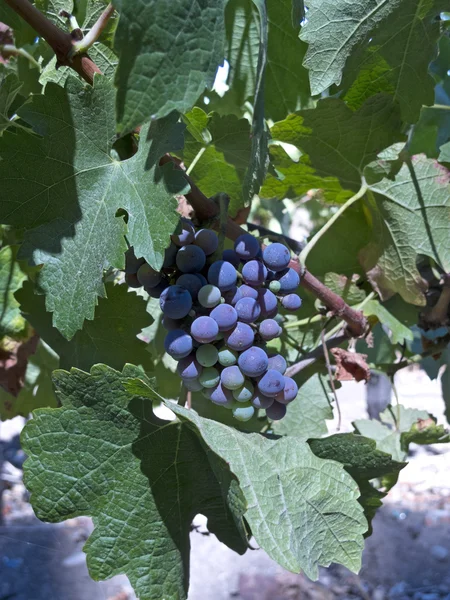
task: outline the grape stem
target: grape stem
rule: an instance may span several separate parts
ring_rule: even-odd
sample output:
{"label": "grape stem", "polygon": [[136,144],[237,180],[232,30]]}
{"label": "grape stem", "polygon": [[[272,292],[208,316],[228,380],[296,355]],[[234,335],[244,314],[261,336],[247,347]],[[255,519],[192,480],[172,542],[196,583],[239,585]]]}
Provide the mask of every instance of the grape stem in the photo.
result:
{"label": "grape stem", "polygon": [[[285,375],[289,377],[293,377],[317,361],[323,358],[324,354],[324,348],[322,344],[304,356],[299,362],[289,367],[286,371]],[[348,339],[348,334],[343,334],[338,336],[337,335],[326,341],[326,346],[328,350],[339,346]]]}
{"label": "grape stem", "polygon": [[35,30],[37,34],[47,42],[55,53],[57,60],[57,66],[69,66],[74,70],[86,81],[92,85],[95,73],[101,73],[101,71],[95,63],[91,60],[87,54],[78,54],[72,57],[71,54],[74,41],[70,33],[67,33],[55,25],[28,0],[5,0],[6,4],[13,10]]}
{"label": "grape stem", "polygon": [[[331,290],[313,275],[300,263],[299,259],[295,256],[288,265],[295,270],[301,277],[300,285],[311,292],[335,315],[347,323],[350,333],[357,337],[361,336],[366,332],[368,325],[367,320],[363,314],[353,309],[339,296]],[[184,195],[193,208],[199,221],[207,221],[211,227],[217,230],[219,226],[218,220],[219,208],[213,200],[205,196],[175,159],[171,155],[167,154],[160,159],[160,164],[165,164],[172,162],[176,168],[182,171],[191,188],[190,192]],[[229,217],[227,221],[226,232],[227,237],[233,241],[247,232]]]}
{"label": "grape stem", "polygon": [[341,428],[342,420],[342,416],[338,398],[334,381],[334,377],[332,371],[328,349],[327,344],[325,337],[324,331],[322,328],[321,335],[322,347],[326,365],[329,378],[330,385],[334,396],[338,416],[337,431],[339,432]]}
{"label": "grape stem", "polygon": [[110,3],[103,12],[84,38],[78,41],[73,42],[71,50],[69,54],[69,58],[73,58],[77,54],[81,54],[86,53],[89,48],[98,40],[101,34],[106,27],[115,10],[112,4]]}

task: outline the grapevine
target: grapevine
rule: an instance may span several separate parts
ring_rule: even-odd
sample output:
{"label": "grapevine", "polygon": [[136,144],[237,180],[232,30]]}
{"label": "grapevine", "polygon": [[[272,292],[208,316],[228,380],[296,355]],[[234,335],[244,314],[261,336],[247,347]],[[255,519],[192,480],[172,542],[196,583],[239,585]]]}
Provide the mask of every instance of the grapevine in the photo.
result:
{"label": "grapevine", "polygon": [[[445,2],[388,2],[330,0],[277,0],[142,2],[0,0],[0,420],[27,417],[22,435],[24,480],[37,518],[52,523],[87,515],[93,518],[95,527],[85,548],[90,575],[98,581],[125,572],[140,600],[184,600],[188,598],[191,526],[196,513],[206,516],[208,531],[239,555],[257,544],[285,569],[316,579],[320,568],[336,562],[358,573],[373,516],[406,467],[411,444],[448,444],[450,411],[450,127],[450,23]],[[399,403],[397,372],[419,367],[440,384],[445,418]],[[393,391],[390,405],[367,408],[370,419],[349,418],[340,405],[348,380],[361,388],[383,373]]]}

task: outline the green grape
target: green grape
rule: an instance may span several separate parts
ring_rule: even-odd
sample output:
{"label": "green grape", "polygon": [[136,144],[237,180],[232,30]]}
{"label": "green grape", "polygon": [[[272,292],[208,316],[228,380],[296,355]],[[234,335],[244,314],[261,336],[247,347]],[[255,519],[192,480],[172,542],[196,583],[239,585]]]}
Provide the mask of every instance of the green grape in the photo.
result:
{"label": "green grape", "polygon": [[204,388],[213,388],[219,383],[220,379],[220,374],[217,369],[212,367],[204,368],[198,379]]}
{"label": "green grape", "polygon": [[219,350],[218,355],[218,360],[221,365],[225,367],[231,366],[236,364],[238,357],[238,353],[226,347],[224,347]]}
{"label": "green grape", "polygon": [[199,363],[204,367],[211,367],[215,365],[218,359],[218,353],[217,349],[214,345],[210,344],[204,344],[199,347],[196,352],[196,358]]}
{"label": "green grape", "polygon": [[271,291],[276,294],[280,291],[281,287],[280,281],[274,280],[270,282],[269,287],[270,291]]}
{"label": "green grape", "polygon": [[237,402],[242,403],[249,402],[252,398],[254,394],[254,387],[252,383],[249,379],[246,379],[243,385],[237,389],[233,391],[233,397]]}
{"label": "green grape", "polygon": [[256,410],[251,406],[246,407],[241,405],[231,409],[234,418],[239,421],[244,422],[249,421],[253,416]]}

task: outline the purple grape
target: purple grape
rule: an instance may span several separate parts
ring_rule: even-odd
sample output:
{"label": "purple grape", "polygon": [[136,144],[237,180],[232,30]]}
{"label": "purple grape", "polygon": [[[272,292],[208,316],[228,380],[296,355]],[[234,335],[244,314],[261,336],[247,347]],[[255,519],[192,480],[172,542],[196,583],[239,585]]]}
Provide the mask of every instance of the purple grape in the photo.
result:
{"label": "purple grape", "polygon": [[235,306],[236,312],[240,321],[247,323],[252,323],[256,321],[260,316],[261,310],[259,303],[253,298],[247,297],[243,297],[237,302]]}
{"label": "purple grape", "polygon": [[180,377],[184,380],[189,380],[198,379],[198,378],[202,372],[203,368],[198,362],[195,357],[195,353],[191,353],[191,354],[181,359],[178,363],[177,367],[177,371]]}
{"label": "purple grape", "polygon": [[170,285],[167,279],[163,278],[158,285],[153,288],[150,288],[146,290],[150,297],[157,299],[160,298],[164,291],[170,287]]}
{"label": "purple grape", "polygon": [[287,310],[291,311],[295,311],[299,309],[302,305],[302,301],[300,297],[296,294],[289,294],[285,296],[284,296],[281,301],[282,306]]}
{"label": "purple grape", "polygon": [[258,287],[264,284],[267,276],[267,269],[263,263],[257,260],[251,260],[243,266],[242,273],[243,278],[246,284],[250,285],[254,287]]}
{"label": "purple grape", "polygon": [[187,316],[192,307],[192,298],[188,291],[180,286],[174,285],[164,289],[160,295],[160,307],[165,316],[175,319],[180,319]]}
{"label": "purple grape", "polygon": [[227,304],[221,304],[214,308],[211,312],[209,316],[217,322],[220,331],[228,331],[236,325],[238,318],[238,314],[236,310],[231,305]]}
{"label": "purple grape", "polygon": [[224,297],[227,302],[235,306],[237,302],[243,298],[249,298],[258,299],[258,291],[255,289],[245,284],[241,285],[241,286],[234,289],[234,293],[229,292],[225,292]]}
{"label": "purple grape", "polygon": [[191,294],[193,301],[197,300],[199,290],[204,286],[203,280],[206,279],[199,274],[192,274],[184,273],[176,280],[176,284],[184,288]]}
{"label": "purple grape", "polygon": [[207,229],[201,229],[196,233],[194,242],[193,243],[201,248],[204,252],[207,257],[212,254],[217,250],[219,243],[218,236],[214,231]]}
{"label": "purple grape", "polygon": [[209,395],[209,399],[215,404],[229,408],[233,407],[234,401],[231,391],[222,386],[221,382],[218,384],[214,389],[213,387]]}
{"label": "purple grape", "polygon": [[281,271],[286,268],[289,264],[291,257],[290,252],[287,247],[280,243],[272,243],[264,249],[263,254],[263,260],[268,269],[276,272]]}
{"label": "purple grape", "polygon": [[178,251],[178,248],[172,241],[170,245],[165,251],[164,260],[162,267],[163,268],[167,268],[171,267],[175,265],[176,257],[176,255]]}
{"label": "purple grape", "polygon": [[196,379],[188,380],[184,379],[186,380],[183,380],[183,384],[186,388],[188,390],[192,392],[197,392],[202,390],[203,388],[202,384]]}
{"label": "purple grape", "polygon": [[221,260],[211,265],[208,271],[208,279],[209,283],[216,286],[222,291],[226,291],[230,290],[235,286],[237,278],[237,272],[231,263]]}
{"label": "purple grape", "polygon": [[183,246],[178,252],[176,258],[176,264],[179,270],[183,273],[196,273],[202,270],[206,263],[206,257],[204,251],[199,246],[191,245]]}
{"label": "purple grape", "polygon": [[240,265],[240,259],[236,252],[231,249],[227,249],[223,251],[222,259],[225,261],[230,262],[237,269]]}
{"label": "purple grape", "polygon": [[222,296],[227,304],[231,304],[233,307],[240,298],[240,290],[237,286],[233,286],[230,290],[223,292]]}
{"label": "purple grape", "polygon": [[258,382],[258,388],[260,392],[266,396],[275,398],[285,387],[285,378],[282,374],[275,370],[269,369]]}
{"label": "purple grape", "polygon": [[180,360],[190,354],[193,348],[193,342],[191,336],[181,329],[178,329],[169,331],[165,338],[164,345],[165,351],[176,360]]}
{"label": "purple grape", "polygon": [[275,401],[271,406],[266,409],[266,414],[269,419],[274,420],[281,420],[286,414],[286,406]]}
{"label": "purple grape", "polygon": [[138,270],[145,262],[144,258],[136,258],[133,247],[130,247],[125,253],[125,274],[136,274]]}
{"label": "purple grape", "polygon": [[276,315],[278,308],[278,302],[276,297],[270,290],[266,289],[258,290],[258,299],[261,309],[261,318],[272,318]]}
{"label": "purple grape", "polygon": [[268,369],[276,370],[282,374],[284,374],[287,368],[287,364],[285,358],[279,354],[274,355],[269,357],[268,365]]}
{"label": "purple grape", "polygon": [[237,238],[234,245],[234,249],[239,258],[243,260],[250,260],[256,257],[260,248],[259,241],[255,237],[248,233],[245,233]]}
{"label": "purple grape", "polygon": [[253,344],[254,338],[254,334],[252,328],[248,325],[244,323],[238,321],[234,329],[229,332],[225,332],[225,341],[228,347],[233,350],[240,351],[247,350]]}
{"label": "purple grape", "polygon": [[270,398],[266,396],[265,396],[258,390],[255,394],[251,401],[253,406],[256,408],[261,409],[266,409],[272,405],[274,401],[274,398]]}
{"label": "purple grape", "polygon": [[151,266],[144,262],[144,264],[140,266],[137,272],[137,277],[140,282],[146,289],[150,289],[156,287],[161,281],[163,277],[161,273],[153,269]]}
{"label": "purple grape", "polygon": [[282,330],[278,323],[273,319],[265,319],[260,323],[259,328],[259,332],[263,340],[268,341],[276,338],[280,336],[282,332]]}
{"label": "purple grape", "polygon": [[295,381],[292,378],[284,376],[285,388],[275,397],[276,401],[282,404],[287,404],[293,401],[297,397],[298,391],[298,387]]}
{"label": "purple grape", "polygon": [[289,268],[276,274],[276,278],[279,282],[281,287],[280,288],[279,294],[284,295],[290,294],[296,290],[300,282],[300,278],[297,272],[293,268]]}
{"label": "purple grape", "polygon": [[183,319],[171,319],[170,317],[164,316],[163,315],[162,323],[163,327],[168,331],[170,331],[178,329],[182,329],[183,321]]}
{"label": "purple grape", "polygon": [[255,378],[263,374],[267,370],[268,364],[268,358],[266,352],[260,348],[256,347],[253,347],[243,352],[239,357],[238,362],[239,367],[244,375]]}
{"label": "purple grape", "polygon": [[197,341],[205,344],[214,341],[219,330],[216,321],[210,317],[206,316],[200,316],[193,321],[190,332],[193,338]]}
{"label": "purple grape", "polygon": [[174,233],[171,237],[171,239],[176,246],[180,247],[188,245],[193,243],[195,238],[195,229],[192,223],[187,219],[181,218],[181,233]]}
{"label": "purple grape", "polygon": [[141,284],[138,279],[136,274],[134,273],[128,273],[130,274],[125,274],[125,281],[128,286],[132,288],[140,288]]}
{"label": "purple grape", "polygon": [[231,390],[235,390],[243,386],[245,379],[243,375],[238,366],[234,365],[223,369],[221,375],[221,382],[224,387]]}

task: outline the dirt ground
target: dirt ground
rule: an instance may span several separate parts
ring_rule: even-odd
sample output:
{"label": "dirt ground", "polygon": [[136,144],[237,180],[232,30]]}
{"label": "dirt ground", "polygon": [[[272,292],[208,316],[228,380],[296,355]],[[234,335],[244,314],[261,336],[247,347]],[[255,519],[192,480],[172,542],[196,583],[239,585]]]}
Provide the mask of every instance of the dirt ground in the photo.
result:
{"label": "dirt ground", "polygon": [[[241,558],[208,534],[203,516],[196,517],[196,529],[192,532],[191,581],[189,600],[344,600],[348,599],[381,600],[450,600],[450,448],[436,446],[413,447],[408,466],[401,472],[399,484],[391,491],[374,521],[373,534],[366,542],[362,569],[358,577],[338,566],[322,569],[319,581],[314,583],[302,575],[290,574],[279,567],[261,550],[249,551]],[[0,600],[131,600],[135,598],[126,577],[117,577],[107,582],[93,582],[88,575],[82,547],[92,528],[89,518],[80,518],[57,525],[44,525],[34,517],[21,481],[21,471],[9,466],[6,476],[12,488],[5,492],[4,515],[6,524],[0,528]],[[444,423],[443,404],[437,382],[431,382],[422,371],[406,371],[398,374],[397,384],[401,402],[407,406],[427,409]],[[367,417],[364,384],[347,384],[339,393],[345,429],[351,430],[351,420]],[[20,430],[21,422],[1,423],[0,436],[5,439]],[[334,431],[335,424],[330,422],[330,432]]]}

